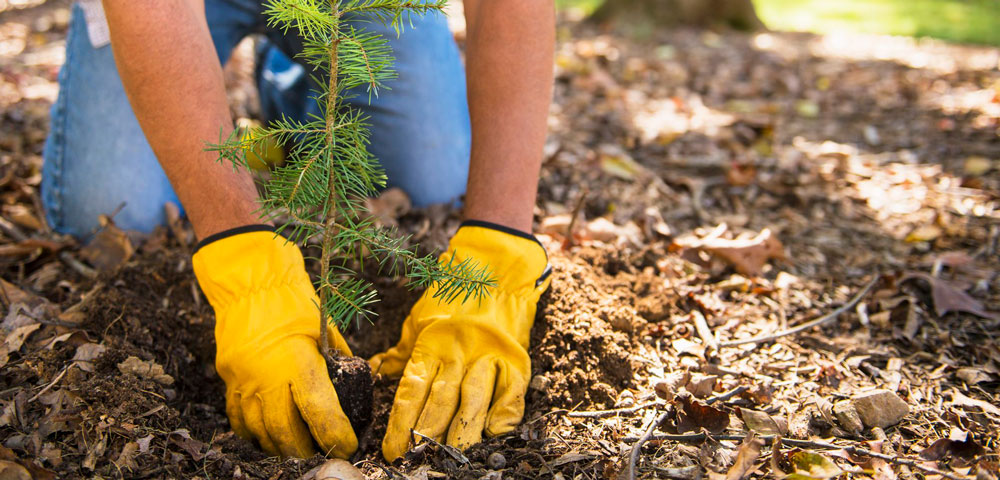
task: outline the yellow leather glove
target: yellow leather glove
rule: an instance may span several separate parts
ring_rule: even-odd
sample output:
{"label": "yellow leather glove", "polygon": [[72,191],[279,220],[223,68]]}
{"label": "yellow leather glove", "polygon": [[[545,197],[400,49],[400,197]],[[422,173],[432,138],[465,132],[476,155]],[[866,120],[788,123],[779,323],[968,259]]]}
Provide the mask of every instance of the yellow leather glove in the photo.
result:
{"label": "yellow leather glove", "polygon": [[[308,457],[315,453],[314,438],[322,453],[347,459],[357,448],[357,437],[340,406],[337,394],[328,376],[326,364],[318,350],[319,301],[305,269],[302,254],[297,246],[274,233],[270,226],[254,225],[227,231],[203,239],[192,259],[198,282],[216,312],[216,368],[226,385],[226,408],[233,430],[242,437],[257,440],[263,449],[274,455]],[[335,328],[329,327],[330,346],[349,356],[351,351]]]}
{"label": "yellow leather glove", "polygon": [[445,262],[454,255],[456,263],[472,257],[482,265],[488,264],[497,281],[497,287],[489,289],[489,296],[448,303],[433,297],[436,288],[430,287],[415,305],[403,325],[401,339],[396,346],[370,360],[373,371],[393,377],[402,376],[390,415],[388,429],[382,445],[384,458],[391,461],[407,451],[411,442],[411,430],[462,449],[481,441],[483,432],[492,437],[512,431],[523,417],[525,395],[530,378],[530,361],[527,349],[538,300],[549,284],[546,252],[532,235],[483,222],[465,222],[450,242],[449,249],[441,257]]}

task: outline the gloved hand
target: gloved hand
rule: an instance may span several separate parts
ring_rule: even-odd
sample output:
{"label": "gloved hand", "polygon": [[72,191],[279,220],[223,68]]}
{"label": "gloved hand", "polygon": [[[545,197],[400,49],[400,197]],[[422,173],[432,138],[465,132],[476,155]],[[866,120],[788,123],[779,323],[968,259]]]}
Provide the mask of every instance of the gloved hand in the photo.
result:
{"label": "gloved hand", "polygon": [[[305,270],[302,254],[297,246],[274,233],[272,227],[260,225],[244,227],[209,236],[201,242],[193,257],[193,267],[198,280],[216,314],[215,334],[217,347],[216,368],[226,385],[226,410],[233,429],[240,437],[257,439],[264,450],[274,455],[307,457],[315,454],[314,439],[324,454],[347,458],[357,449],[357,438],[339,403],[338,397],[328,375],[326,364],[318,350],[319,324],[318,298]],[[346,343],[334,327],[328,327],[330,346],[347,355],[351,354]]]}
{"label": "gloved hand", "polygon": [[493,436],[511,432],[523,417],[525,395],[530,378],[530,361],[527,350],[538,299],[549,284],[546,252],[532,235],[483,222],[465,222],[452,239],[448,250],[441,257],[445,262],[454,255],[456,263],[471,257],[493,271],[498,287],[489,289],[489,296],[448,303],[433,297],[436,288],[430,287],[415,305],[403,325],[401,339],[396,346],[370,360],[373,371],[393,377],[402,376],[395,398],[383,444],[383,455],[389,461],[401,456],[410,446],[412,429],[427,436],[462,449],[480,441],[483,433]]}

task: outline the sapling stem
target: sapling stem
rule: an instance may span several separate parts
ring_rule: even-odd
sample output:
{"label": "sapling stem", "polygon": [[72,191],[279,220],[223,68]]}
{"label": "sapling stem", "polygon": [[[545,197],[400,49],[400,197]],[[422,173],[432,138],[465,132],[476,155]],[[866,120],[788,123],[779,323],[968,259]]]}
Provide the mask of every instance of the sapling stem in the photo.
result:
{"label": "sapling stem", "polygon": [[[337,199],[336,172],[335,168],[329,168],[327,182],[328,191],[326,216],[324,222],[323,240],[321,246],[321,270],[320,291],[321,305],[328,305],[332,287],[329,281],[330,267],[335,248],[334,243],[334,234],[336,227],[336,203]],[[325,138],[328,145],[332,148],[335,142],[334,130],[337,123],[337,91],[339,34],[335,34],[332,39],[329,51],[330,60],[329,85],[327,96],[325,121],[326,125]],[[332,359],[330,353],[327,326],[331,320],[321,306],[320,313],[320,330],[319,349],[325,361],[329,363]],[[339,19],[338,0],[330,0],[335,32],[339,32]]]}
{"label": "sapling stem", "polygon": [[[343,101],[366,88],[370,99],[388,81],[395,78],[391,46],[383,36],[360,27],[365,24],[379,23],[400,32],[413,16],[442,12],[445,0],[264,0],[268,24],[288,34],[298,34],[303,40],[303,50],[296,56],[318,76],[328,75],[328,83],[317,85],[316,100],[322,103],[324,118],[316,116],[305,119],[282,118],[246,132],[234,131],[227,138],[207,148],[237,168],[250,169],[246,155],[269,143],[284,146],[288,153],[284,165],[274,165],[264,182],[259,211],[262,220],[274,222],[279,233],[286,233],[290,242],[302,242],[320,236],[320,278],[314,283],[319,297],[319,350],[327,361],[332,361],[328,328],[330,323],[342,328],[357,320],[374,316],[370,306],[378,299],[372,284],[360,278],[351,266],[364,255],[373,258],[392,275],[405,275],[412,288],[435,287],[435,296],[444,301],[478,299],[496,284],[490,268],[471,259],[438,258],[420,254],[410,240],[374,223],[361,199],[379,194],[386,184],[386,175],[369,151],[368,116]],[[360,20],[356,25],[345,20],[347,15]]]}

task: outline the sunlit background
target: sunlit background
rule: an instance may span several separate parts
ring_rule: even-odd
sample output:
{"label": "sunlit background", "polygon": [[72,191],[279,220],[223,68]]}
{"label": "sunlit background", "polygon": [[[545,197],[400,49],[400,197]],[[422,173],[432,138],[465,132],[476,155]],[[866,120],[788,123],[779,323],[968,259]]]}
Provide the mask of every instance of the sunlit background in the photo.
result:
{"label": "sunlit background", "polygon": [[[770,29],[788,31],[801,31],[817,33],[852,32],[937,38],[955,42],[1000,45],[1000,1],[996,0],[754,0],[758,15]],[[564,9],[575,9],[585,14],[595,10],[603,0],[557,0],[557,4]]]}

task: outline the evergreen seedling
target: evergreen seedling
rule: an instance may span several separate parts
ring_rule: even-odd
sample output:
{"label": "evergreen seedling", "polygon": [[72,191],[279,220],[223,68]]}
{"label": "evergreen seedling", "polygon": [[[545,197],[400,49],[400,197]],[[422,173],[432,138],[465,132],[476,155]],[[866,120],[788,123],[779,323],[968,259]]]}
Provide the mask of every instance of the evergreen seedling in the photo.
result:
{"label": "evergreen seedling", "polygon": [[269,25],[301,36],[304,47],[298,57],[311,67],[320,89],[314,95],[325,115],[303,122],[286,118],[240,133],[236,131],[218,144],[208,146],[236,168],[250,169],[246,153],[257,151],[270,142],[283,146],[288,152],[286,163],[273,169],[263,184],[260,217],[278,225],[278,233],[285,232],[290,241],[301,242],[314,237],[321,238],[320,277],[315,281],[320,300],[320,350],[330,362],[326,325],[331,322],[343,329],[353,321],[373,316],[370,306],[378,299],[372,286],[357,275],[350,265],[361,263],[361,255],[372,255],[392,275],[405,274],[414,288],[436,285],[436,296],[446,302],[484,295],[495,283],[488,268],[471,260],[439,262],[432,256],[420,256],[408,238],[375,224],[365,206],[364,199],[377,194],[386,185],[386,175],[368,150],[369,140],[366,117],[344,101],[362,89],[371,101],[388,80],[395,78],[391,48],[383,36],[347,24],[346,17],[389,25],[399,34],[411,16],[442,11],[445,0],[267,0],[265,7]]}

